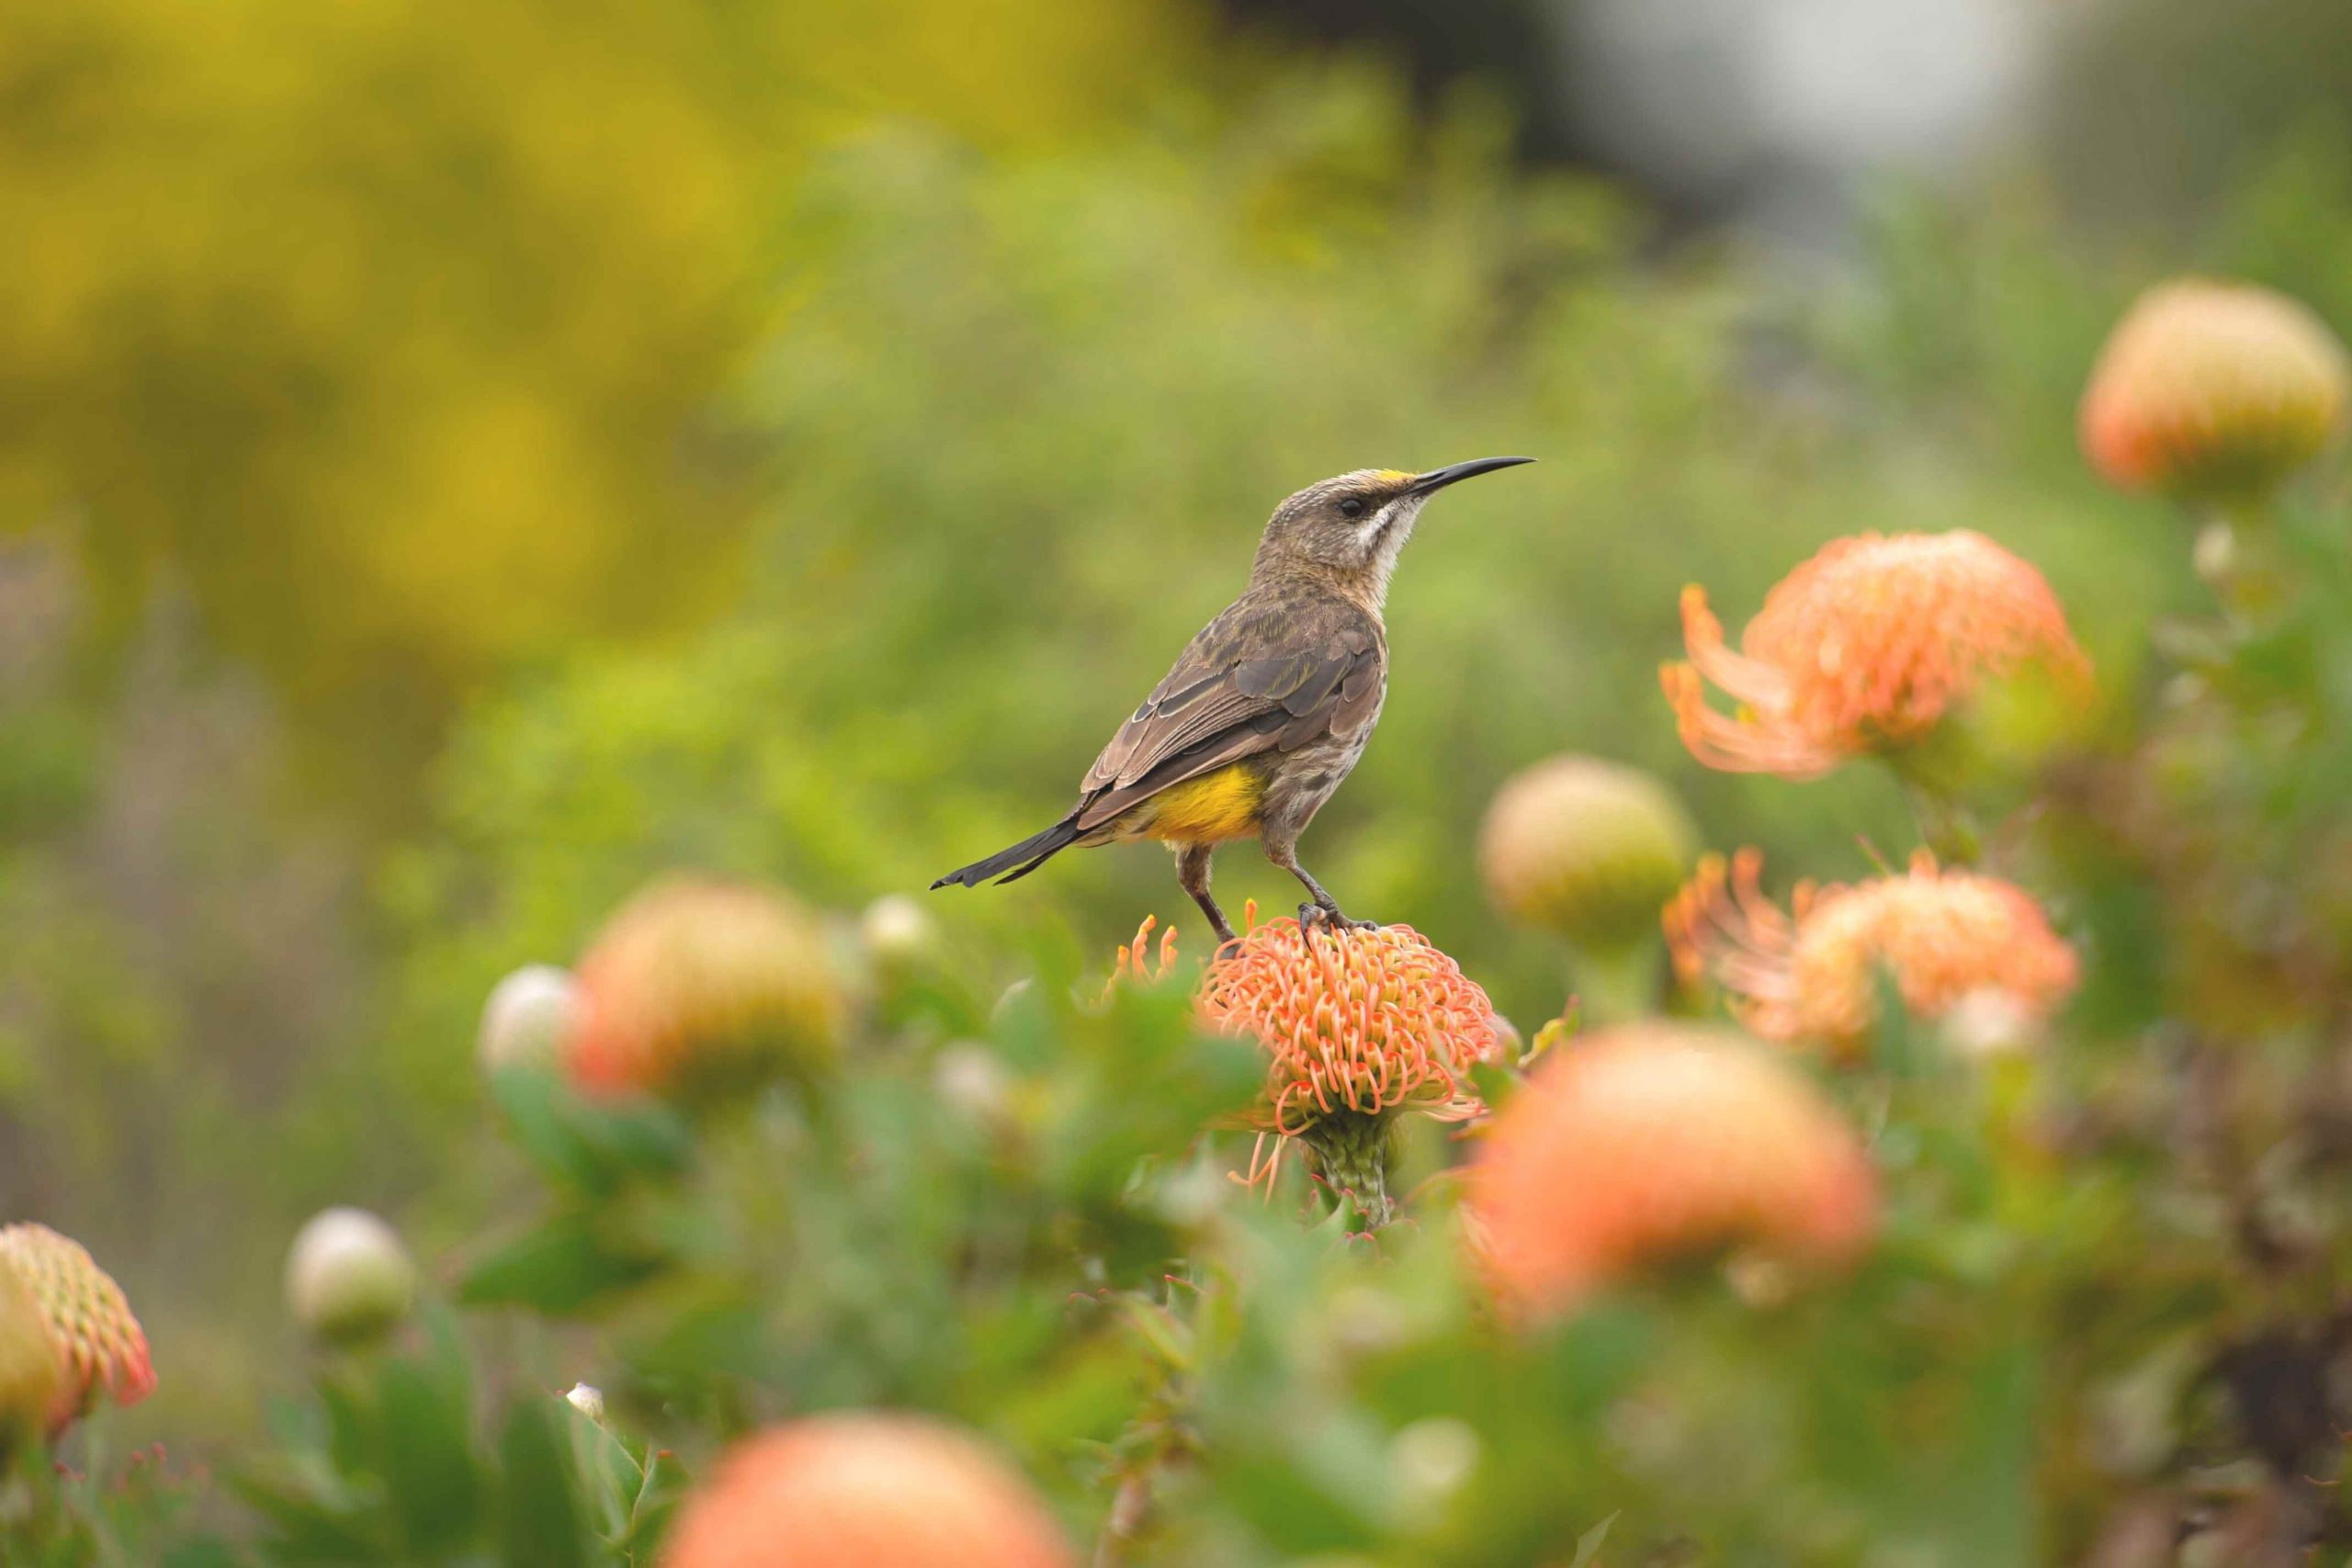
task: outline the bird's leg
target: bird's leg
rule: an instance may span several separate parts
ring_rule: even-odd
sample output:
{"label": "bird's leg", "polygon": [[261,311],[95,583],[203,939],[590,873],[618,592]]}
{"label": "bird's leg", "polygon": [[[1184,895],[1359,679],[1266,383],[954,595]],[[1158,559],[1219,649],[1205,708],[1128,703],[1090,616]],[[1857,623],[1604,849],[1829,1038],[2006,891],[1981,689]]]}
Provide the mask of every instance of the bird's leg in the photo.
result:
{"label": "bird's leg", "polygon": [[1312,930],[1321,926],[1345,930],[1377,930],[1379,922],[1349,919],[1333,897],[1301,864],[1296,857],[1295,834],[1268,832],[1261,839],[1269,861],[1295,876],[1309,892],[1311,902],[1299,906],[1298,917],[1302,929]]}
{"label": "bird's leg", "polygon": [[1236,935],[1210,892],[1212,843],[1193,841],[1175,844],[1176,866],[1180,884],[1205,915],[1221,945],[1235,940]]}

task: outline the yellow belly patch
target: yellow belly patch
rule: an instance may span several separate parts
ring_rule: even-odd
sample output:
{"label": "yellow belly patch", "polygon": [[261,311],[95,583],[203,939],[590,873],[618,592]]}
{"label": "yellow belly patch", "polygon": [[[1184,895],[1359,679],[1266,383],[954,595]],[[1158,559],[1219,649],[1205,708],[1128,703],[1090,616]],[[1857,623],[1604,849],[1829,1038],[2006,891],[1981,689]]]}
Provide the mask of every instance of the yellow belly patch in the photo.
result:
{"label": "yellow belly patch", "polygon": [[1258,830],[1258,809],[1265,790],[1265,779],[1259,769],[1244,761],[1174,785],[1152,797],[1137,815],[1148,817],[1139,829],[1141,836],[1165,840],[1213,841],[1249,837]]}

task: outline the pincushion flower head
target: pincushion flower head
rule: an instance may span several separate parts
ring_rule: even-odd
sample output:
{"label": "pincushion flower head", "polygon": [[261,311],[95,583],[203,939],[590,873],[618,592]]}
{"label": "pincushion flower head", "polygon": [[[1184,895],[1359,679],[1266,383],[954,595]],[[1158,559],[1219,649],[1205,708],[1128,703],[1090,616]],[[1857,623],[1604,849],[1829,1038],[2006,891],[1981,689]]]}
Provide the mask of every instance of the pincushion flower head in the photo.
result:
{"label": "pincushion flower head", "polygon": [[633,898],[613,916],[578,966],[581,1013],[566,1043],[565,1066],[575,1081],[595,1092],[638,1091],[701,1100],[757,1084],[779,1073],[808,1076],[830,1065],[837,1053],[845,1006],[822,933],[814,917],[779,890],[713,879],[680,878],[659,883]]}
{"label": "pincushion flower head", "polygon": [[2085,455],[2102,476],[2122,489],[2159,491],[2196,497],[2221,497],[2265,490],[2324,448],[2340,424],[2352,378],[2343,346],[2315,314],[2292,299],[2258,287],[2187,278],[2158,287],[2143,295],[2114,330],[2098,357],[2081,405],[2078,428]]}
{"label": "pincushion flower head", "polygon": [[1602,1031],[1550,1053],[1493,1122],[1470,1173],[1469,1213],[1485,1268],[1502,1300],[1518,1314],[1542,1317],[1568,1308],[1606,1285],[1694,1256],[1735,1247],[1795,1263],[1833,1264],[1850,1258],[1863,1247],[1876,1224],[1876,1183],[1857,1135],[1827,1099],[1783,1061],[1733,1034],[1686,1025],[1647,1022]]}
{"label": "pincushion flower head", "polygon": [[[1701,762],[1727,771],[1815,778],[1858,756],[1899,753],[1917,743],[1986,682],[2038,668],[2077,686],[2088,671],[2056,596],[2035,568],[1977,533],[1960,530],[1943,534],[1862,535],[1833,541],[1773,588],[1733,652],[1697,584],[1683,591],[1682,612],[1689,660],[1665,666],[1660,673],[1685,745]],[[1740,705],[1729,716],[1708,705],[1705,682],[1712,682]]]}
{"label": "pincushion flower head", "polygon": [[858,1413],[816,1416],[769,1429],[737,1445],[709,1481],[685,1501],[662,1561],[664,1568],[1072,1568],[1077,1558],[1024,1479],[974,1438],[934,1420],[911,1416]]}
{"label": "pincushion flower head", "polygon": [[1250,1179],[1271,1181],[1284,1142],[1295,1138],[1306,1150],[1310,1170],[1353,1201],[1372,1224],[1383,1224],[1394,1211],[1386,1191],[1387,1137],[1394,1116],[1409,1111],[1445,1121],[1464,1121],[1485,1111],[1467,1076],[1474,1066],[1501,1058],[1500,1034],[1488,998],[1450,958],[1408,926],[1305,931],[1290,917],[1258,926],[1252,911],[1247,933],[1221,949],[1202,977],[1196,1007],[1209,1027],[1255,1039],[1269,1055],[1259,1158],[1253,1158]]}
{"label": "pincushion flower head", "polygon": [[1889,973],[1906,1007],[1916,1017],[1933,1020],[1996,998],[2018,1020],[2044,1020],[2071,995],[2080,974],[2075,955],[2027,893],[2000,878],[1941,867],[1923,851],[1904,874],[1818,889],[1800,885],[1786,915],[1760,893],[1760,856],[1744,850],[1726,866],[1712,856],[1669,909],[1666,923],[1678,966],[1688,980],[1709,975],[1729,993],[1735,1012],[1748,1028],[1770,1040],[1851,1046],[1875,1023],[1880,973]]}
{"label": "pincushion flower head", "polygon": [[1539,763],[1508,780],[1487,811],[1480,838],[1478,863],[1494,905],[1513,920],[1551,930],[1584,950],[1611,950],[1655,941],[1658,911],[1685,877],[1694,845],[1690,826],[1679,804],[1660,782],[1639,770],[1595,758],[1562,755]]}
{"label": "pincushion flower head", "polygon": [[66,1379],[63,1360],[28,1284],[5,1255],[0,1255],[0,1461],[5,1461],[20,1441],[45,1433],[51,1425]]}
{"label": "pincushion flower head", "polygon": [[0,1260],[29,1294],[59,1357],[62,1375],[46,1423],[52,1436],[109,1397],[123,1405],[133,1404],[152,1392],[155,1380],[145,1336],[119,1286],[80,1245],[40,1224],[24,1223],[0,1227]]}

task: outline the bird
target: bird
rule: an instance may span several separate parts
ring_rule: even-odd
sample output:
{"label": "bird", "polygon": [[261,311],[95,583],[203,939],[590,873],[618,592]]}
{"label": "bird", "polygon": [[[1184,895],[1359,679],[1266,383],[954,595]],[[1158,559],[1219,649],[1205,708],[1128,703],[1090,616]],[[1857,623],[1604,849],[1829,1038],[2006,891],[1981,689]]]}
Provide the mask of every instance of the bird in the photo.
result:
{"label": "bird", "polygon": [[1106,745],[1083,779],[1076,803],[1059,820],[1019,842],[938,878],[931,888],[1017,881],[1065,849],[1151,838],[1169,844],[1180,881],[1224,944],[1236,935],[1211,892],[1211,857],[1217,844],[1256,837],[1270,863],[1295,876],[1309,897],[1297,909],[1304,929],[1374,929],[1375,921],[1352,919],[1297,858],[1298,837],[1361,758],[1385,701],[1388,653],[1383,611],[1392,573],[1422,509],[1435,493],[1464,479],[1535,459],[1498,456],[1419,472],[1360,468],[1308,486],[1281,502],[1265,526],[1245,591],[1191,640],[1170,671]]}

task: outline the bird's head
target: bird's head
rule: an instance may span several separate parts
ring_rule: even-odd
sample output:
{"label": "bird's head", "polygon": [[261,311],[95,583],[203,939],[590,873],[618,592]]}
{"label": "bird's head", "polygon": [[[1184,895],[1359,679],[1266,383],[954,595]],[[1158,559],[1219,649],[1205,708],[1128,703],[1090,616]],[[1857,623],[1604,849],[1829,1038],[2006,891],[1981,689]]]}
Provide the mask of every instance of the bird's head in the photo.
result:
{"label": "bird's head", "polygon": [[1253,580],[1295,575],[1320,577],[1344,591],[1359,592],[1375,605],[1383,601],[1396,561],[1423,506],[1437,491],[1464,479],[1534,460],[1521,456],[1476,459],[1421,473],[1390,469],[1360,469],[1310,485],[1280,503],[1268,524],[1256,558]]}

